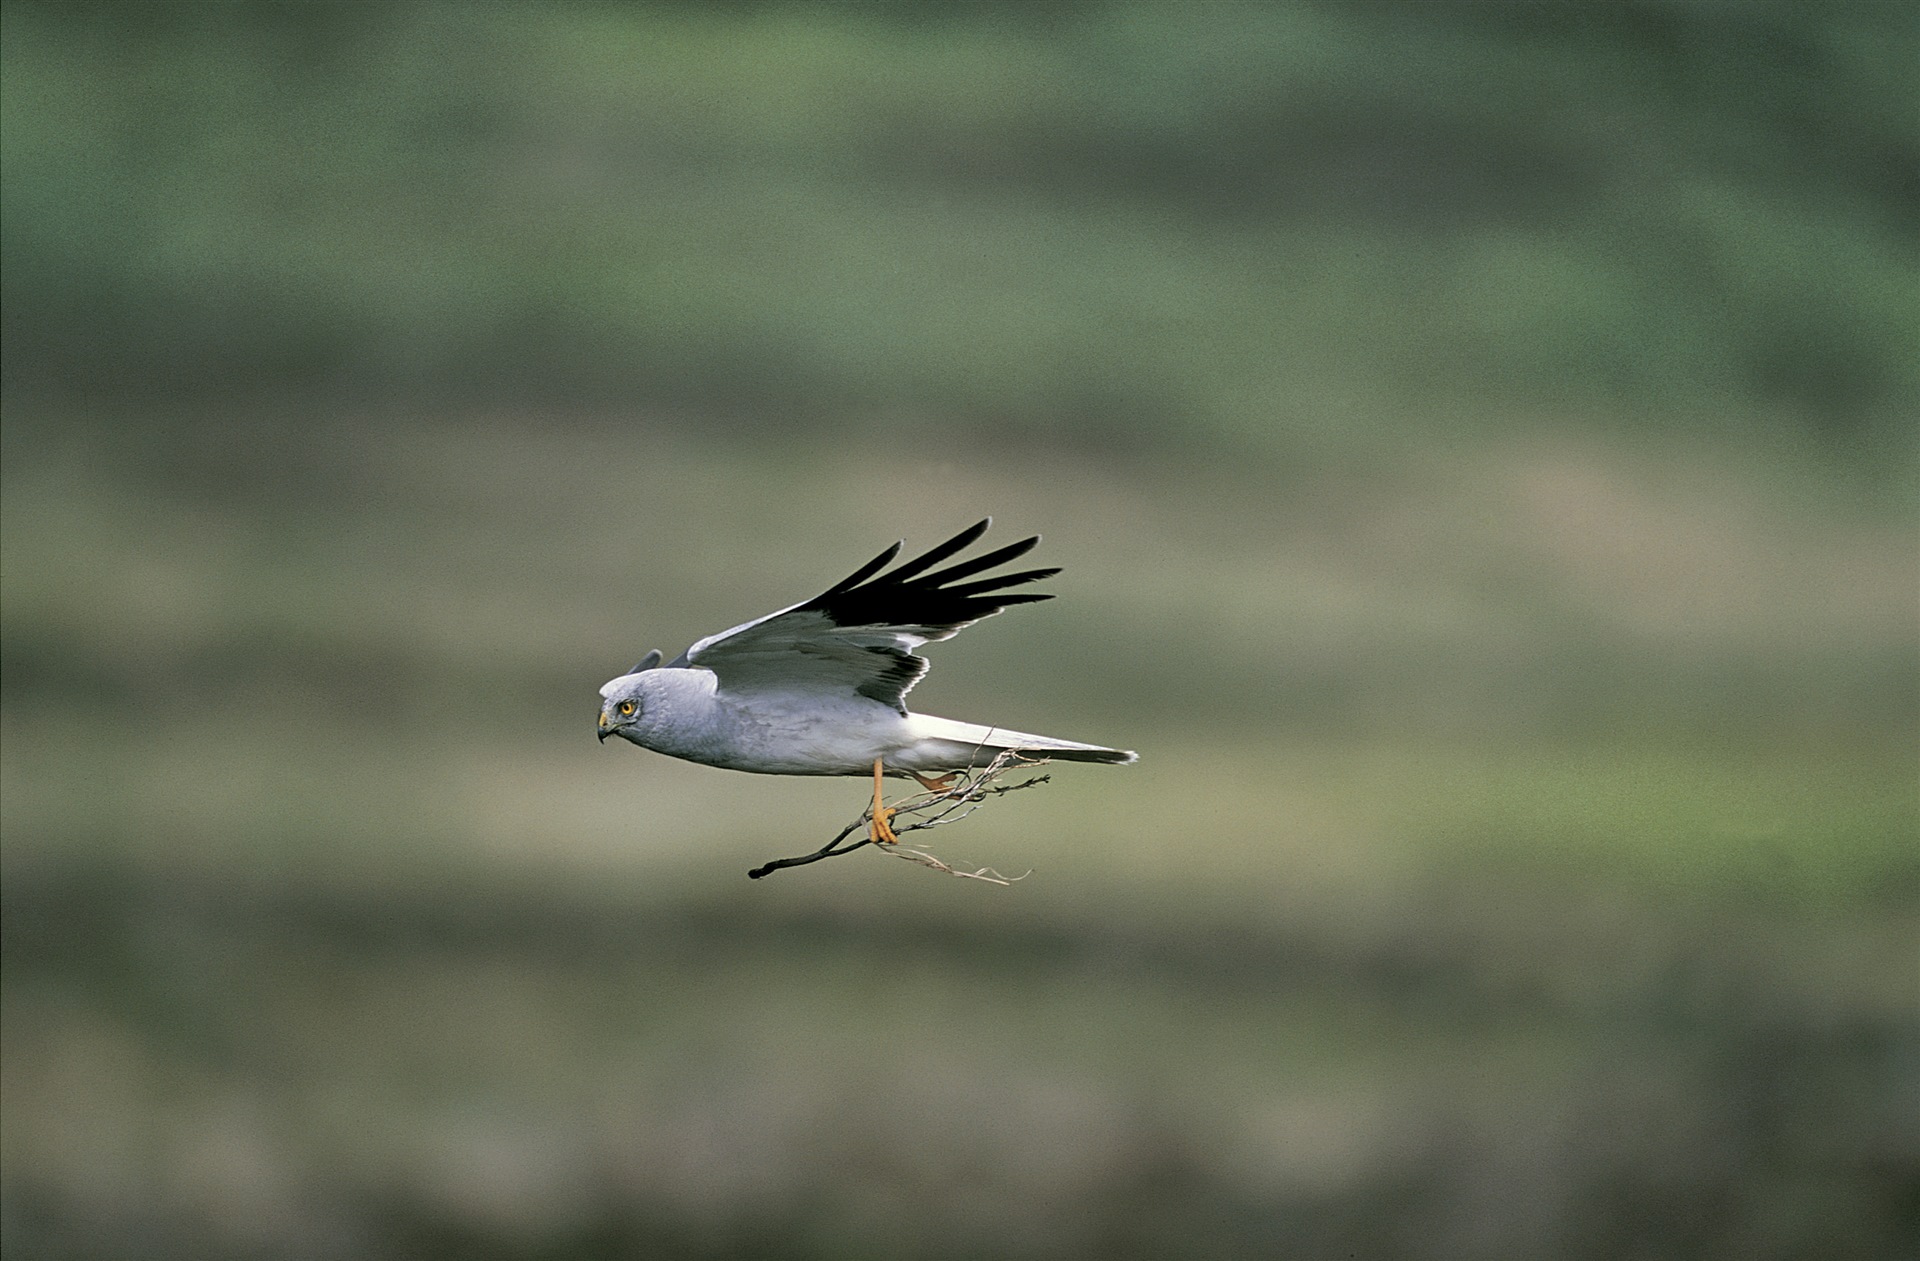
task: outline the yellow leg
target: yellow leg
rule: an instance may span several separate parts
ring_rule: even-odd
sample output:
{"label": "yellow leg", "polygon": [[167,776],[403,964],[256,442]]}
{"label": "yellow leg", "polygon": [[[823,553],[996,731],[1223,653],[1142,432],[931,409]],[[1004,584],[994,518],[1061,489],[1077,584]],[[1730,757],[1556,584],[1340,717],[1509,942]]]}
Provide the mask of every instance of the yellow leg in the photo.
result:
{"label": "yellow leg", "polygon": [[953,772],[937,777],[930,778],[913,771],[906,772],[928,791],[937,792],[943,792],[951,788],[954,783],[959,777],[960,772]]}
{"label": "yellow leg", "polygon": [[882,800],[882,780],[883,766],[881,758],[876,758],[873,765],[874,785],[874,795],[870,825],[869,839],[876,844],[896,844],[899,838],[890,827],[890,817],[893,811],[885,807]]}

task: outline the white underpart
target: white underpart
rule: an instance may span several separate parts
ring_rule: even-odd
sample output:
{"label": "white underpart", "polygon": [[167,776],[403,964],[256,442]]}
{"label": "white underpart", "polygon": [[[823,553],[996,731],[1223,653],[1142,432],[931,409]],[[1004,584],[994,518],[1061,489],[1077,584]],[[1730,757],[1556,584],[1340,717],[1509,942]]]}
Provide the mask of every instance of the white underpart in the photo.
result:
{"label": "white underpart", "polygon": [[600,690],[610,712],[621,697],[639,700],[640,715],[628,724],[607,713],[615,734],[649,749],[704,764],[759,773],[799,775],[853,775],[869,773],[876,758],[889,770],[936,773],[982,765],[1003,749],[1029,751],[1039,755],[1106,751],[1104,747],[924,715],[902,714],[885,704],[851,692],[810,687],[763,687],[735,695],[720,691],[716,675],[707,669],[657,669],[613,679]]}

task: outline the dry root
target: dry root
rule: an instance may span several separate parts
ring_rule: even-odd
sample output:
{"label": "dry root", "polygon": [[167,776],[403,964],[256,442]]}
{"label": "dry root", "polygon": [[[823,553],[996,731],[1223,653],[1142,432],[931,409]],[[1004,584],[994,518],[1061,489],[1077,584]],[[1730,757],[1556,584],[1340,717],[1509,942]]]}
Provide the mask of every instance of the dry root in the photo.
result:
{"label": "dry root", "polygon": [[[992,798],[1049,782],[1051,776],[1043,774],[1012,782],[1001,782],[1009,776],[1046,765],[1046,759],[1029,758],[1012,751],[1002,751],[983,767],[965,769],[949,788],[917,793],[891,809],[892,828],[898,836],[962,821]],[[815,853],[772,861],[747,873],[753,880],[785,867],[798,866],[845,854],[872,843],[866,836],[846,844],[851,836],[866,829],[872,812],[871,807]],[[903,844],[879,846],[883,851],[949,875],[1006,886],[1026,876],[1007,877],[989,867],[967,870],[952,866],[924,848]]]}

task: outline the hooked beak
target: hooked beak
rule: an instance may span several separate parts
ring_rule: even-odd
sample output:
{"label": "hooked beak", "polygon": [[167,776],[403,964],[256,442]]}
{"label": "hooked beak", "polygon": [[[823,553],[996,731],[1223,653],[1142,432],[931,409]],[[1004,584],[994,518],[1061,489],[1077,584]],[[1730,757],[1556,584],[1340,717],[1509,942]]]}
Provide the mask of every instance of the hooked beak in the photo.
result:
{"label": "hooked beak", "polygon": [[612,733],[610,727],[607,713],[602,709],[598,719],[597,740],[602,743]]}

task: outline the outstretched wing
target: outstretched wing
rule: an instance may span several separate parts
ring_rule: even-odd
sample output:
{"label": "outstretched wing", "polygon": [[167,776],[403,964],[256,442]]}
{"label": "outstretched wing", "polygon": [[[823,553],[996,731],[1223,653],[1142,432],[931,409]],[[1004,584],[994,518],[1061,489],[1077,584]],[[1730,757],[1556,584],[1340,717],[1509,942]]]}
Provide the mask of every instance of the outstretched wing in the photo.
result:
{"label": "outstretched wing", "polygon": [[1039,593],[1001,594],[1005,589],[1053,576],[1058,568],[1037,569],[983,578],[973,577],[1022,556],[1039,542],[1038,535],[941,569],[935,569],[978,539],[991,523],[988,517],[916,558],[882,574],[902,548],[898,542],[827,591],[810,600],[699,641],[671,666],[706,668],[716,673],[721,693],[784,692],[860,695],[886,704],[905,714],[904,696],[931,666],[911,650],[925,643],[949,638],[968,625],[1012,605],[1053,598]]}

